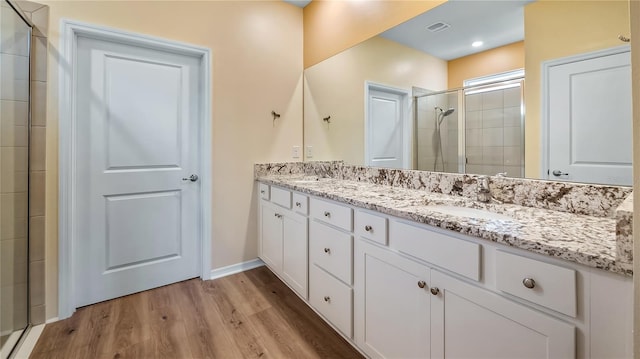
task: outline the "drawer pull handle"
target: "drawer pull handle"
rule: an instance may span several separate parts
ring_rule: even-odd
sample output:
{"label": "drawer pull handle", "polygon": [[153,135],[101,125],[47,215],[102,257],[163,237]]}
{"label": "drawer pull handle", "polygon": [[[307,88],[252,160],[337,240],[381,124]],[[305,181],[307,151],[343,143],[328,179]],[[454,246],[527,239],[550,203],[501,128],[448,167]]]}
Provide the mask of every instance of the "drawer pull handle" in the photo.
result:
{"label": "drawer pull handle", "polygon": [[301,207],[301,202],[297,202],[295,203],[296,207]]}
{"label": "drawer pull handle", "polygon": [[282,215],[277,213],[274,215],[276,218],[282,218]]}
{"label": "drawer pull handle", "polygon": [[330,212],[326,211],[325,210],[324,215],[325,217],[330,218],[331,214]]}
{"label": "drawer pull handle", "polygon": [[529,289],[533,289],[535,286],[535,280],[531,278],[524,278],[522,282],[525,287]]}
{"label": "drawer pull handle", "polygon": [[365,227],[365,231],[370,232],[371,232],[373,228],[371,227],[373,226],[367,225]]}
{"label": "drawer pull handle", "polygon": [[432,287],[430,290],[431,294],[434,295],[438,295],[440,291],[439,288],[435,287]]}
{"label": "drawer pull handle", "polygon": [[265,190],[261,190],[260,193],[263,194],[265,193]]}
{"label": "drawer pull handle", "polygon": [[418,287],[422,289],[423,288],[425,288],[426,284],[426,282],[421,280],[421,281],[418,282]]}
{"label": "drawer pull handle", "polygon": [[332,299],[328,296],[326,296],[323,298],[325,302],[329,303],[331,300]]}
{"label": "drawer pull handle", "polygon": [[330,248],[324,248],[324,252],[328,254],[330,254],[331,251]]}

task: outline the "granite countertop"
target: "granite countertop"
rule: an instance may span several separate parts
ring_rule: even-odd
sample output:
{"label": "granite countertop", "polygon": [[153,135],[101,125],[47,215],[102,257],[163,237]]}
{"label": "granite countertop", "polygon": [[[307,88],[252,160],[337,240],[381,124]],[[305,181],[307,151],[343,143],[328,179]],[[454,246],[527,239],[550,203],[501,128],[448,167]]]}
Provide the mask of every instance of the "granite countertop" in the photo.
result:
{"label": "granite countertop", "polygon": [[[498,243],[582,264],[588,266],[629,276],[633,275],[631,262],[621,260],[616,244],[618,220],[614,217],[599,217],[524,206],[513,204],[483,203],[464,197],[358,181],[330,178],[321,178],[297,175],[264,175],[256,177],[258,181],[291,189],[297,191],[433,226],[454,231]],[[429,205],[447,205],[488,210],[488,211],[505,215],[510,219],[487,219],[458,216],[444,213],[433,209]]]}

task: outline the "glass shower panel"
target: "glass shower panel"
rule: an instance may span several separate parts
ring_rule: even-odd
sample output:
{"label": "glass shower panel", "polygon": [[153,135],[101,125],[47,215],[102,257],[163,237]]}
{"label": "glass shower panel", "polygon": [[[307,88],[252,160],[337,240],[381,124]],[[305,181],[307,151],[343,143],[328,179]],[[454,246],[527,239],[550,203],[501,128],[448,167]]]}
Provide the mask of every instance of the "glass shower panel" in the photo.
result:
{"label": "glass shower panel", "polygon": [[448,172],[459,172],[459,137],[458,133],[459,125],[459,118],[458,91],[453,91],[429,95],[417,98],[417,170]]}
{"label": "glass shower panel", "polygon": [[1,358],[7,357],[29,324],[28,305],[28,209],[29,108],[29,57],[31,29],[6,1],[2,0],[0,8],[0,334]]}
{"label": "glass shower panel", "polygon": [[465,141],[466,173],[492,175],[503,173],[510,177],[524,177],[524,154],[522,82],[518,81],[479,89],[465,89]]}

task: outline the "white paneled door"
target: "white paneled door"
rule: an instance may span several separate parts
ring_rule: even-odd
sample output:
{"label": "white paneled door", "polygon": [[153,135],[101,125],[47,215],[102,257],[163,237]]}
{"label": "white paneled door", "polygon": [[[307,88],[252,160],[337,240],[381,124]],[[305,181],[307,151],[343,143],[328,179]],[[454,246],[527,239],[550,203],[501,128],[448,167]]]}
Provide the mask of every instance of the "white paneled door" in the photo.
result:
{"label": "white paneled door", "polygon": [[632,127],[631,72],[630,53],[628,47],[617,50],[574,58],[561,61],[548,67],[548,87],[547,91],[548,114],[548,179],[561,180],[620,185],[632,185]]}
{"label": "white paneled door", "polygon": [[410,160],[409,148],[410,144],[409,138],[410,130],[408,123],[409,120],[407,94],[398,90],[370,85],[368,92],[367,103],[366,129],[367,165],[371,166],[393,168],[407,168]]}
{"label": "white paneled door", "polygon": [[74,216],[77,232],[74,248],[74,302],[77,307],[200,276],[200,183],[198,179],[201,148],[199,137],[199,80],[202,76],[199,58],[162,50],[79,36],[77,43],[77,92],[75,101],[77,150],[76,203],[77,212]]}

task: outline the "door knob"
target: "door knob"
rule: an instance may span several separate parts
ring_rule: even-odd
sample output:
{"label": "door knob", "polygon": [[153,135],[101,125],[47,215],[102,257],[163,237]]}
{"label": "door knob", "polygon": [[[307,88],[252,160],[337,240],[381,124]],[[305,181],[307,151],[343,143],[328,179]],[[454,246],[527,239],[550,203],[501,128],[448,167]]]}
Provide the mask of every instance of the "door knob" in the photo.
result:
{"label": "door knob", "polygon": [[[187,178],[182,178],[183,181],[187,181],[196,182],[199,178],[196,174],[192,174]],[[260,192],[263,193],[265,192]]]}
{"label": "door knob", "polygon": [[570,174],[566,173],[565,173],[559,170],[554,170],[552,173],[553,175],[557,177],[562,176],[567,176]]}

